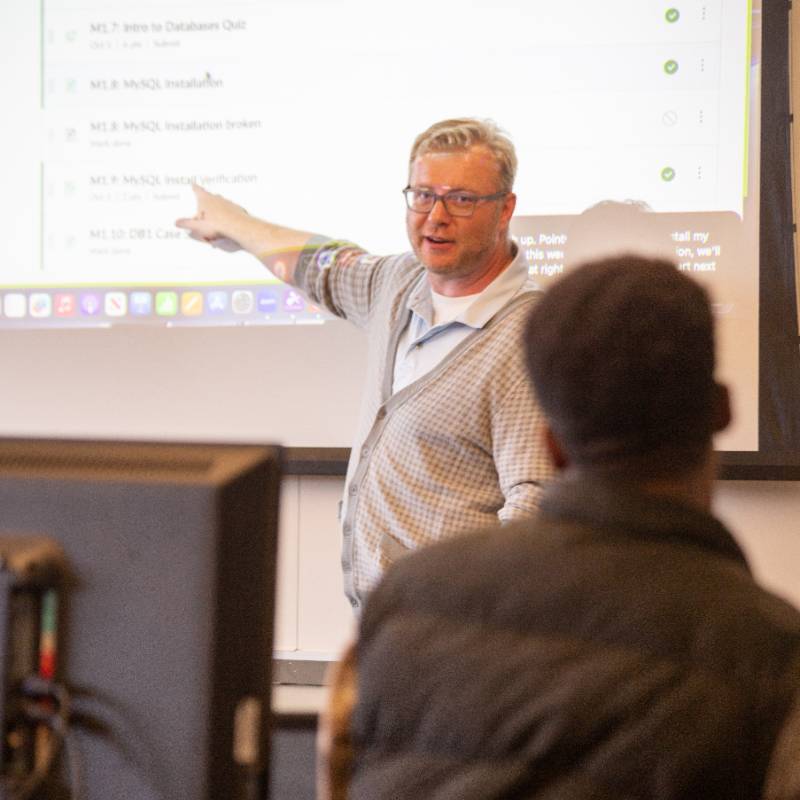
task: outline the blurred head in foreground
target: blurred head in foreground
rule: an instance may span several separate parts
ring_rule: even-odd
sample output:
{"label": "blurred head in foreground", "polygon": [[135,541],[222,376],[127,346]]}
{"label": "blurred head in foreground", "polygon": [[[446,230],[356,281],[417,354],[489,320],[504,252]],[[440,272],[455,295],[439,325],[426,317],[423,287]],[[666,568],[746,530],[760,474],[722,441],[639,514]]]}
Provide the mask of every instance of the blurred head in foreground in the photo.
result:
{"label": "blurred head in foreground", "polygon": [[706,467],[711,457],[711,436],[726,426],[730,418],[727,391],[714,380],[714,321],[706,291],[668,262],[627,255],[584,265],[557,282],[534,308],[526,327],[525,346],[530,376],[549,423],[549,445],[559,465],[634,480],[683,478]]}
{"label": "blurred head in foreground", "polygon": [[800,612],[758,587],[734,538],[708,510],[713,476],[712,435],[729,421],[727,392],[715,382],[713,322],[706,292],[666,261],[624,256],[587,264],[566,275],[545,294],[530,316],[523,344],[537,395],[549,421],[548,446],[563,474],[543,492],[539,518],[456,537],[399,559],[369,597],[359,624],[359,637],[333,673],[330,711],[323,726],[321,797],[336,800],[594,800],[631,797],[640,800],[749,800],[800,795]]}

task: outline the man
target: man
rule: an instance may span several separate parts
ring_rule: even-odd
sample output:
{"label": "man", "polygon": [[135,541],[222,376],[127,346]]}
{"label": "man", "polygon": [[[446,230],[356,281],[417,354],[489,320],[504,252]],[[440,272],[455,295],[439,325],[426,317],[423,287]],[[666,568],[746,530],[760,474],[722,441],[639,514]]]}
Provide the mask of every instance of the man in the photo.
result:
{"label": "man", "polygon": [[587,800],[728,800],[800,798],[800,612],[757,586],[733,537],[710,512],[714,467],[712,436],[730,421],[727,391],[714,381],[713,321],[706,292],[667,262],[625,256],[583,266],[554,285],[532,311],[524,339],[531,376],[547,419],[546,444],[561,473],[544,494],[538,519],[436,545],[396,563],[366,603],[357,644],[345,657],[334,687],[326,778],[328,797],[372,800],[429,797],[465,800]]}
{"label": "man", "polygon": [[512,188],[517,163],[512,143],[493,123],[459,118],[438,123],[417,137],[411,152],[406,200],[408,234],[413,253],[387,257],[370,256],[351,244],[277,226],[254,218],[229,201],[196,187],[197,214],[176,223],[199,239],[229,247],[241,247],[259,258],[275,275],[303,290],[312,300],[363,328],[369,337],[367,383],[347,477],[343,529],[343,563],[346,593],[356,609],[389,563],[409,551],[473,527],[532,515],[550,466],[541,450],[529,445],[537,436],[540,416],[528,384],[518,343],[524,320],[537,295],[529,281],[525,261],[510,238],[509,225],[516,201]]}

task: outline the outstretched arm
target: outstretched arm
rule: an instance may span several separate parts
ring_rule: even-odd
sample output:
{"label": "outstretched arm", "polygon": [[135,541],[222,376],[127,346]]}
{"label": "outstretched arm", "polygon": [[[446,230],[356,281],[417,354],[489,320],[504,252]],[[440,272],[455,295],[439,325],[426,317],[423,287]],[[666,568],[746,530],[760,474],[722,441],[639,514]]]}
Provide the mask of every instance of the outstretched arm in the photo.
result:
{"label": "outstretched arm", "polygon": [[322,238],[312,233],[275,225],[252,216],[243,208],[219,195],[211,193],[193,183],[197,205],[195,216],[178,219],[175,224],[179,228],[187,230],[192,238],[229,251],[244,250],[257,258],[280,280],[294,285],[294,275],[300,251]]}

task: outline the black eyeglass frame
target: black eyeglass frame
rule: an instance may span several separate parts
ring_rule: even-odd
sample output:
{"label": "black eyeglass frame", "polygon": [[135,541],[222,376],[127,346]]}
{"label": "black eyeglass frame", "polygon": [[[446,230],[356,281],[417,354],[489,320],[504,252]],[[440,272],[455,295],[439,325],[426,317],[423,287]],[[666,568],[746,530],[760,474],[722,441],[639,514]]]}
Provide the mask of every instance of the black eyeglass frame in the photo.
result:
{"label": "black eyeglass frame", "polygon": [[[456,190],[444,194],[440,194],[424,189],[415,189],[409,185],[402,190],[406,203],[408,209],[416,213],[427,214],[433,210],[437,201],[441,201],[448,214],[459,217],[469,217],[473,215],[479,202],[499,199],[508,195],[509,191],[502,191],[487,195],[473,195],[468,192]],[[448,204],[448,199],[455,195],[461,195],[470,197],[472,205],[466,214],[462,209],[454,212]],[[432,196],[433,200],[429,208],[422,210],[413,207],[411,203],[411,196],[415,193],[422,192],[426,192]]]}

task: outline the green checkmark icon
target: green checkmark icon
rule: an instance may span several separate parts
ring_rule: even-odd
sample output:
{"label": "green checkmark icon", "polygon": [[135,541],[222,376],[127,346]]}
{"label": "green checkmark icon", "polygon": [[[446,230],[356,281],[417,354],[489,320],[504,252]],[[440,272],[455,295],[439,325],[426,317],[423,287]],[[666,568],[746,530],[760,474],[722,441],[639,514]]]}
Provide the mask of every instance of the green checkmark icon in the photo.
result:
{"label": "green checkmark icon", "polygon": [[675,74],[678,70],[679,65],[677,61],[670,59],[664,63],[663,69],[666,74],[671,75]]}
{"label": "green checkmark icon", "polygon": [[665,13],[665,20],[669,23],[674,23],[678,21],[680,17],[680,11],[676,8],[669,8]]}
{"label": "green checkmark icon", "polygon": [[663,181],[667,182],[671,182],[675,178],[676,174],[675,170],[671,167],[667,166],[662,169],[660,174]]}

